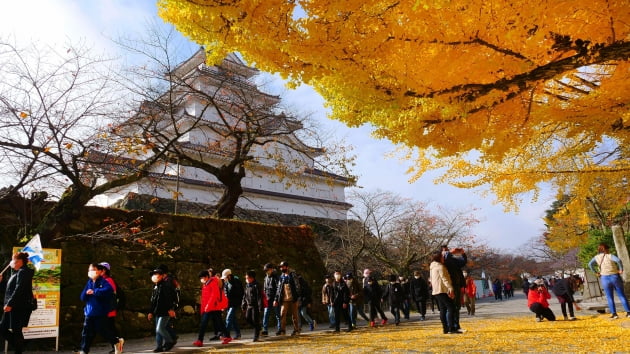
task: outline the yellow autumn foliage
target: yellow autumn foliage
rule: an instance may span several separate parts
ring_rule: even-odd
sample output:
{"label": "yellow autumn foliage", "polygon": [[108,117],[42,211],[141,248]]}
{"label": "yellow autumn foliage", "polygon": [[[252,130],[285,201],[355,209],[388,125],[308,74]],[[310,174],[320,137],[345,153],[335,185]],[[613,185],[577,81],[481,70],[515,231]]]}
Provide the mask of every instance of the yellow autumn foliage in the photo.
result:
{"label": "yellow autumn foliage", "polygon": [[479,353],[511,352],[548,353],[602,353],[627,352],[627,337],[630,333],[630,319],[612,321],[608,319],[608,315],[596,315],[580,316],[578,321],[534,322],[534,315],[525,316],[509,316],[502,318],[471,318],[462,316],[462,324],[467,330],[465,334],[451,335],[443,335],[440,321],[435,321],[404,323],[397,327],[389,325],[375,329],[362,328],[349,334],[343,333],[339,334],[321,333],[265,342],[257,345],[215,347],[212,351],[239,353],[255,352],[260,353],[403,353],[413,352],[432,353],[466,352]]}
{"label": "yellow autumn foliage", "polygon": [[214,63],[235,50],[262,70],[279,73],[294,84],[305,83],[313,86],[324,98],[331,111],[331,117],[354,127],[367,123],[375,127],[375,135],[408,146],[413,165],[409,171],[415,179],[428,170],[446,168],[441,180],[464,188],[487,186],[507,207],[514,206],[520,194],[533,190],[535,198],[542,182],[550,182],[559,189],[581,197],[589,194],[586,181],[595,175],[617,184],[630,172],[629,154],[620,150],[630,141],[630,62],[630,7],[626,0],[455,0],[451,1],[317,0],[243,0],[223,1],[201,0],[158,0],[159,15],[188,37],[208,48],[208,60]]}

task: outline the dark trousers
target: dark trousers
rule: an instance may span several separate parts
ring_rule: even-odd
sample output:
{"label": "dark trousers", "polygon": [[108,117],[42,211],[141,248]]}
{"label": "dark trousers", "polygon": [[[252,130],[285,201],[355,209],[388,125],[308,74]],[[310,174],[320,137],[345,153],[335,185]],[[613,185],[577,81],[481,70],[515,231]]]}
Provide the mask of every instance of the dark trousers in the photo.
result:
{"label": "dark trousers", "polygon": [[395,324],[399,324],[400,322],[400,315],[401,305],[399,304],[391,304],[390,307],[390,311],[392,314],[394,318]]}
{"label": "dark trousers", "polygon": [[536,316],[540,318],[544,317],[550,321],[555,321],[556,319],[554,314],[550,308],[546,307],[539,303],[533,303],[530,307],[530,311],[535,312]]}
{"label": "dark trousers", "polygon": [[198,340],[203,341],[204,339],[205,334],[206,330],[211,318],[211,313],[209,312],[205,312],[207,313],[202,313],[201,316],[200,326],[198,334]]}
{"label": "dark trousers", "polygon": [[567,294],[564,295],[556,297],[560,303],[562,313],[565,318],[567,317],[567,307],[568,305],[569,313],[570,317],[574,317],[574,306],[573,304],[574,302],[571,296]]}
{"label": "dark trousers", "polygon": [[422,298],[424,299],[416,300],[414,301],[418,312],[421,316],[425,316],[426,314],[427,306],[426,299]]}
{"label": "dark trousers", "polygon": [[409,299],[405,299],[402,303],[401,310],[405,319],[409,319],[410,317],[410,301]]}
{"label": "dark trousers", "polygon": [[261,330],[260,317],[260,312],[258,308],[256,307],[248,307],[245,314],[246,319],[247,323],[251,325],[254,329],[254,339],[258,339]]}
{"label": "dark trousers", "polygon": [[343,303],[338,305],[334,305],[335,319],[335,330],[338,331],[340,330],[341,315],[343,314],[344,318],[347,320],[348,324],[348,329],[351,330],[352,328],[352,322],[349,315],[349,310],[346,306],[345,310],[343,307]]}
{"label": "dark trousers", "polygon": [[118,341],[110,327],[107,321],[107,316],[90,316],[85,318],[83,326],[81,344],[81,350],[85,352],[85,353],[89,353],[91,345],[97,333],[100,333],[103,338],[108,342],[114,346]]}
{"label": "dark trousers", "polygon": [[226,335],[226,329],[224,323],[222,319],[222,312],[220,311],[211,311],[210,313],[209,311],[211,323],[212,322],[215,335],[224,336]]}
{"label": "dark trousers", "polygon": [[444,334],[445,333],[454,331],[458,328],[453,327],[455,323],[453,315],[454,316],[455,309],[452,299],[448,297],[447,293],[442,293],[435,295],[439,308],[440,318],[442,325]]}
{"label": "dark trousers", "polygon": [[453,326],[452,324],[453,329],[460,329],[459,320],[460,322],[460,312],[462,305],[462,294],[461,290],[458,286],[454,286],[454,291],[453,289],[454,297],[452,300],[453,306]]}
{"label": "dark trousers", "polygon": [[374,321],[377,315],[377,313],[380,314],[381,318],[385,320],[387,319],[382,309],[381,308],[379,300],[373,300],[375,301],[370,301],[369,305],[370,307],[370,321]]}
{"label": "dark trousers", "polygon": [[11,312],[3,312],[2,319],[0,322],[0,334],[14,349],[15,353],[22,353],[24,346],[24,339],[22,331],[23,327],[27,325],[31,314],[19,313],[13,309]]}

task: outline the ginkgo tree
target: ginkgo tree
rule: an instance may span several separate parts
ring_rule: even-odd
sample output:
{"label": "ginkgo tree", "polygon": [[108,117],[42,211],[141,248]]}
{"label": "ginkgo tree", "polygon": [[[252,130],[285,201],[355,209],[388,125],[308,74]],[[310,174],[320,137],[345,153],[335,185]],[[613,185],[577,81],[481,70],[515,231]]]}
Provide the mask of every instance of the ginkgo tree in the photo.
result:
{"label": "ginkgo tree", "polygon": [[630,8],[626,0],[560,0],[556,1],[468,0],[397,1],[379,0],[341,1],[319,0],[243,0],[223,1],[201,0],[158,0],[159,15],[191,39],[208,47],[208,61],[215,62],[234,50],[262,70],[280,73],[293,84],[305,83],[314,87],[324,98],[331,109],[330,116],[353,127],[369,123],[375,127],[375,135],[410,148],[405,156],[414,162],[410,170],[413,180],[432,168],[444,172],[437,181],[464,187],[486,186],[507,206],[514,206],[522,192],[534,191],[536,196],[542,182],[550,182],[569,194],[583,196],[587,194],[583,186],[595,176],[619,183],[628,173],[630,166],[627,151],[623,151],[630,137],[630,62]]}

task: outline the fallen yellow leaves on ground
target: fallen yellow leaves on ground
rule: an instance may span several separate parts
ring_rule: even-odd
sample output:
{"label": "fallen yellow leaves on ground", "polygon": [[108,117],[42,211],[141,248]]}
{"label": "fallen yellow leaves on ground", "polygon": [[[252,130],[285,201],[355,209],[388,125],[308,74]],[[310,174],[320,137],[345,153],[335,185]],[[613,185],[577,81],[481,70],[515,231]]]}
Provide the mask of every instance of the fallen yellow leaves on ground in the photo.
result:
{"label": "fallen yellow leaves on ground", "polygon": [[210,351],[273,353],[362,353],[385,352],[391,353],[426,352],[433,353],[456,352],[533,352],[562,353],[625,352],[630,351],[627,347],[630,323],[630,319],[609,320],[609,315],[582,315],[575,321],[535,322],[533,314],[529,316],[517,316],[500,319],[462,316],[461,325],[468,331],[463,334],[443,335],[439,320],[404,322],[399,326],[390,325],[373,329],[363,327],[351,333],[334,334],[329,332],[324,332],[296,337],[271,337],[263,343],[243,346],[231,345],[215,348]]}

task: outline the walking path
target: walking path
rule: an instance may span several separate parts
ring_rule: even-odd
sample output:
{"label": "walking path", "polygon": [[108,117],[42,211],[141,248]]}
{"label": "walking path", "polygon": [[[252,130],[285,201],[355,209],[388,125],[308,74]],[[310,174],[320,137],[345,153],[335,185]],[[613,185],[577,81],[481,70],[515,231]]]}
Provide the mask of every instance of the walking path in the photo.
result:
{"label": "walking path", "polygon": [[[502,318],[518,316],[522,316],[534,322],[534,316],[527,307],[527,302],[523,292],[518,292],[510,300],[497,301],[492,298],[484,298],[477,301],[475,318]],[[204,342],[204,347],[196,347],[191,344],[197,339],[197,333],[180,333],[177,345],[169,353],[199,353],[226,346],[221,344],[220,341]],[[264,346],[266,342],[282,340],[287,337],[272,335],[268,337],[262,337],[260,342],[252,343],[253,333],[252,329],[242,329],[242,339],[234,340],[227,346],[234,347],[251,346],[253,352],[257,346]],[[126,340],[124,349],[124,353],[151,353],[156,346],[154,336],[145,338]],[[314,331],[309,331],[307,325],[300,336],[309,336],[329,332],[328,323],[318,324]],[[404,320],[400,323],[404,326],[421,326],[424,322],[419,321],[419,315],[412,311],[410,320]],[[563,319],[558,301],[553,296],[550,305],[557,318]],[[110,347],[100,343],[93,346],[91,353],[108,353]],[[426,317],[428,322],[439,322],[439,312],[432,313],[429,307]],[[584,305],[582,311],[577,311],[575,316],[597,313],[593,310],[588,310]],[[461,319],[474,318],[466,314],[466,309],[462,308]],[[358,327],[366,327],[367,323],[359,318]],[[293,330],[289,320],[286,327],[288,331]],[[605,298],[592,304],[605,304]],[[72,351],[61,351],[58,353],[72,353]],[[354,335],[351,333],[343,333],[339,335]],[[391,320],[390,313],[386,313]],[[391,325],[387,324],[384,329]],[[207,333],[205,340],[209,337]]]}

